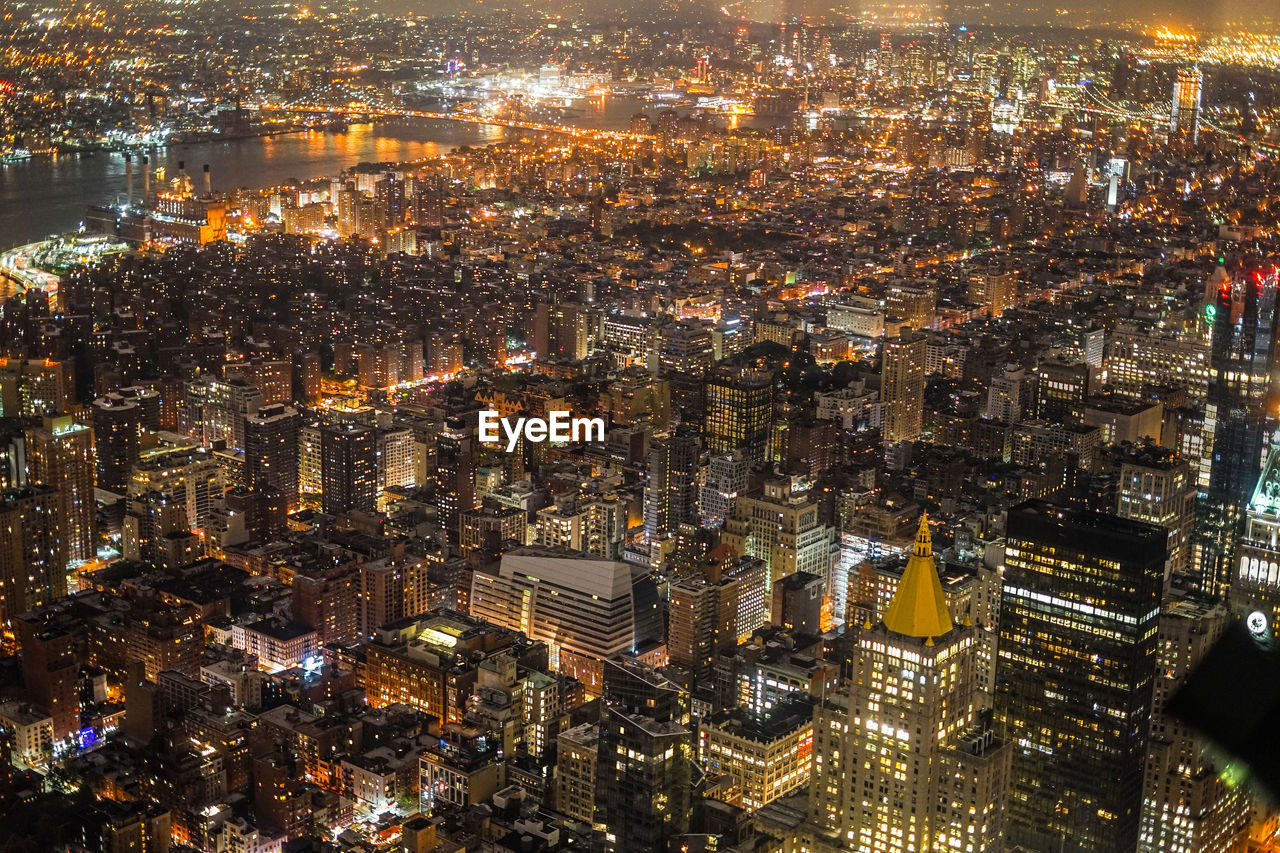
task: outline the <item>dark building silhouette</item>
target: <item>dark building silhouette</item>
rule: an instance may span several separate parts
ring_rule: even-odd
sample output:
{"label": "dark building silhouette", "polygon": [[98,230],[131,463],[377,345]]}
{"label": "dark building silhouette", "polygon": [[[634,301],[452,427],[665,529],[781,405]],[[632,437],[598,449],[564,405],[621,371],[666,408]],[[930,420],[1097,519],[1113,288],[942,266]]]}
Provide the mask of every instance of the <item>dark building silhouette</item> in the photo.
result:
{"label": "dark building silhouette", "polygon": [[321,428],[321,470],[322,508],[327,513],[336,514],[352,511],[373,512],[375,508],[377,483],[375,431],[370,427],[351,423],[328,425]]}
{"label": "dark building silhouette", "polygon": [[611,660],[604,663],[601,729],[598,751],[596,802],[596,817],[606,826],[605,851],[664,850],[670,837],[688,832],[692,807],[693,730],[690,726],[690,695],[651,668],[631,660]]}
{"label": "dark building silhouette", "polygon": [[1035,499],[1009,510],[1006,561],[1001,606],[996,702],[1001,727],[1014,747],[1009,803],[1009,843],[1041,850],[1062,850],[1072,853],[1131,850],[1137,848],[1146,747],[1157,658],[1157,632],[1169,533],[1163,528],[1110,515],[1061,507]]}

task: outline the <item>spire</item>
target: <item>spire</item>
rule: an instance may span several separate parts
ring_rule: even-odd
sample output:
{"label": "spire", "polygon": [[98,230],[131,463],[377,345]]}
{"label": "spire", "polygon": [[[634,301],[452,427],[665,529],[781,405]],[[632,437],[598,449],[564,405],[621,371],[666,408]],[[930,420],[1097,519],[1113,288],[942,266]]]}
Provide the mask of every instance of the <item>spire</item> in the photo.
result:
{"label": "spire", "polygon": [[926,514],[922,515],[913,550],[894,596],[886,610],[883,621],[889,630],[906,636],[929,639],[946,634],[953,627],[932,553],[931,537]]}

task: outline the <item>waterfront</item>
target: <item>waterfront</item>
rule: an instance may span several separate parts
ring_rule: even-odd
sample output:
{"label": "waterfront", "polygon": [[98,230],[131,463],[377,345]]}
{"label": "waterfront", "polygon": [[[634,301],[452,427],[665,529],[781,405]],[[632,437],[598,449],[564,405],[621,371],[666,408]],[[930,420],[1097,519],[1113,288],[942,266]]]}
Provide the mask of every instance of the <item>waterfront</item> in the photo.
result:
{"label": "waterfront", "polygon": [[[335,174],[360,162],[392,162],[425,159],[465,145],[484,145],[521,132],[496,126],[453,121],[415,120],[353,125],[345,132],[310,132],[173,146],[148,152],[152,168],[163,165],[171,175],[182,161],[196,180],[203,164],[210,164],[213,188],[220,192],[241,186],[254,188]],[[87,205],[125,199],[127,171],[122,153],[100,152],[95,154],[40,157],[0,166],[0,250],[28,243],[77,228]],[[623,129],[644,104],[634,98],[586,99],[564,119],[579,127],[611,130]],[[141,192],[141,167],[135,155],[135,190]]]}

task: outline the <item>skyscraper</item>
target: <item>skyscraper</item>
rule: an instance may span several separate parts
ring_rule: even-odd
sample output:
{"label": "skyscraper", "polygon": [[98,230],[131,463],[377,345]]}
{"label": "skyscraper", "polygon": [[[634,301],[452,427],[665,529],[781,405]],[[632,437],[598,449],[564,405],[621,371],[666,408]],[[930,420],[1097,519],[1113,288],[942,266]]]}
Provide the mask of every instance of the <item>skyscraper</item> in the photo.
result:
{"label": "skyscraper", "polygon": [[1267,425],[1267,409],[1275,390],[1272,379],[1278,322],[1276,276],[1254,269],[1224,280],[1217,291],[1210,357],[1211,373],[1204,414],[1203,446],[1209,451],[1202,463],[1200,482],[1207,485],[1198,497],[1191,572],[1197,588],[1210,595],[1224,595],[1229,587],[1235,544],[1243,524],[1246,506],[1258,479]]}
{"label": "skyscraper", "polygon": [[996,683],[997,709],[1003,731],[1016,746],[1012,769],[1008,841],[1035,849],[1088,853],[1136,849],[1146,742],[1157,661],[1157,632],[1169,533],[1154,525],[1032,500],[1009,510]]}
{"label": "skyscraper", "polygon": [[1280,634],[1280,528],[1280,448],[1273,442],[1269,452],[1266,466],[1258,481],[1247,508],[1244,531],[1239,541],[1234,564],[1231,571],[1230,602],[1234,613],[1257,620],[1260,614],[1273,636]]}
{"label": "skyscraper", "polygon": [[94,538],[96,503],[94,497],[94,436],[92,428],[77,422],[70,416],[46,417],[41,427],[28,430],[27,438],[28,477],[31,483],[49,486],[58,490],[63,506],[64,526],[62,532],[67,564],[72,566],[95,558]]}
{"label": "skyscraper", "polygon": [[670,837],[688,832],[692,809],[691,783],[694,755],[694,730],[690,725],[690,696],[656,671],[633,660],[617,659],[604,662],[602,712],[596,775],[596,819],[606,828],[603,849],[609,853],[664,850]]}
{"label": "skyscraper", "polygon": [[922,518],[909,562],[881,623],[863,625],[853,652],[853,672],[846,691],[827,697],[815,712],[813,781],[810,800],[811,818],[817,833],[830,849],[889,851],[956,850],[1002,851],[1011,748],[994,736],[990,714],[978,705],[976,669],[977,638],[973,625],[954,625],[947,607],[933,555],[927,519]]}
{"label": "skyscraper", "polygon": [[834,529],[822,521],[817,496],[810,480],[798,477],[775,479],[765,483],[762,491],[737,498],[723,528],[723,543],[739,555],[758,557],[767,565],[767,588],[771,590],[773,581],[799,571],[807,572],[822,578],[829,591],[834,561],[833,557],[835,534]]}
{"label": "skyscraper", "polygon": [[1203,74],[1199,68],[1193,67],[1179,69],[1174,85],[1170,119],[1170,134],[1186,139],[1193,144],[1198,141],[1198,135],[1203,84]]}
{"label": "skyscraper", "polygon": [[460,538],[460,526],[463,513],[476,507],[476,480],[478,465],[477,439],[472,429],[460,419],[449,419],[436,437],[436,467],[435,471],[438,517],[451,542],[456,544]]}
{"label": "skyscraper", "polygon": [[653,440],[647,456],[648,467],[644,493],[644,508],[645,535],[652,543],[673,536],[680,523],[695,523],[699,520],[697,504],[699,485],[700,441],[693,435],[677,434],[669,438]]}
{"label": "skyscraper", "polygon": [[883,439],[887,444],[915,440],[922,434],[927,338],[924,334],[904,329],[898,338],[884,340],[882,354],[881,399],[884,405]]}
{"label": "skyscraper", "polygon": [[278,492],[290,512],[297,510],[299,491],[299,431],[301,419],[297,410],[280,404],[262,407],[245,419],[245,484],[253,490],[273,489]]}
{"label": "skyscraper", "polygon": [[723,652],[736,650],[739,584],[736,579],[725,578],[715,584],[697,576],[682,579],[671,585],[669,592],[669,619],[667,643],[670,662],[674,665],[689,670],[701,681],[710,677],[715,658]]}
{"label": "skyscraper", "polygon": [[139,446],[143,421],[143,411],[138,401],[113,392],[95,400],[93,404],[93,424],[96,459],[96,484],[98,488],[122,494],[126,490],[131,470],[139,455]]}
{"label": "skyscraper", "polygon": [[15,636],[17,617],[66,594],[66,550],[63,536],[65,504],[59,491],[49,486],[29,486],[22,489],[0,491],[0,628],[8,640]]}
{"label": "skyscraper", "polygon": [[725,367],[716,370],[708,380],[706,390],[706,418],[703,432],[707,448],[713,454],[725,454],[740,450],[751,463],[764,462],[767,453],[769,433],[773,415],[773,377],[770,372]]}
{"label": "skyscraper", "polygon": [[322,508],[327,513],[336,514],[355,510],[371,513],[375,510],[377,475],[376,463],[375,430],[365,425],[346,423],[326,425],[321,428],[321,470]]}
{"label": "skyscraper", "polygon": [[1153,697],[1150,741],[1148,745],[1139,848],[1140,853],[1175,851],[1182,853],[1238,853],[1244,850],[1252,807],[1245,791],[1224,779],[1218,766],[1204,754],[1204,742],[1187,726],[1164,711],[1191,672],[1200,664],[1231,621],[1226,606],[1206,599],[1190,597],[1166,602],[1160,618],[1158,662],[1159,671]]}

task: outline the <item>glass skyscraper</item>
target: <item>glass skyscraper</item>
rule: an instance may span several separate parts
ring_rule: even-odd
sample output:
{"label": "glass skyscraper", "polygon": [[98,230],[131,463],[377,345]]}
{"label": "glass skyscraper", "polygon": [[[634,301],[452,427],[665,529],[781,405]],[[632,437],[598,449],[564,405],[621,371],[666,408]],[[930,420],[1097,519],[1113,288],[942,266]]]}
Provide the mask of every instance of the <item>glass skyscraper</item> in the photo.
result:
{"label": "glass skyscraper", "polygon": [[1137,847],[1145,756],[1157,659],[1157,637],[1168,537],[1165,528],[1104,514],[1061,507],[1035,499],[1010,509],[1001,609],[996,694],[999,731],[1014,744],[1007,842],[1038,850],[1061,850],[1070,853],[1133,850]]}
{"label": "glass skyscraper", "polygon": [[1267,432],[1268,412],[1274,411],[1272,378],[1277,327],[1276,274],[1253,269],[1224,280],[1216,294],[1210,361],[1211,371],[1204,416],[1204,446],[1209,452],[1204,462],[1208,467],[1207,486],[1198,499],[1192,586],[1211,596],[1224,596],[1230,587],[1235,543],[1242,529],[1247,505],[1259,477],[1262,451]]}

